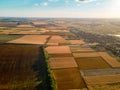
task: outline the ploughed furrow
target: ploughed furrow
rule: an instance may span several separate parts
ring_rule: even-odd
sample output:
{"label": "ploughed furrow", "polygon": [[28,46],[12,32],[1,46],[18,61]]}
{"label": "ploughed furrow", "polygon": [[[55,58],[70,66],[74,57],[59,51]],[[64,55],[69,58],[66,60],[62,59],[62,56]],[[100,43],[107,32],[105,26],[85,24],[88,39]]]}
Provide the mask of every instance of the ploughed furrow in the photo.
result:
{"label": "ploughed furrow", "polygon": [[7,45],[1,44],[3,45],[0,45],[0,78],[0,90],[51,90],[49,80],[47,69],[47,65],[46,64],[42,47],[38,45],[13,45],[11,44]]}

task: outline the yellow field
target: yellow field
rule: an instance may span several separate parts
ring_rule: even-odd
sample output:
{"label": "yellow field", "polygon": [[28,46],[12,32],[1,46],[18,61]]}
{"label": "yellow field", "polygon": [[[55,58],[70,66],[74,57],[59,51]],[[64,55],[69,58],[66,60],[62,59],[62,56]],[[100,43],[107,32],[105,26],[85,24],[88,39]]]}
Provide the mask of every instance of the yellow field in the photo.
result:
{"label": "yellow field", "polygon": [[80,45],[85,44],[84,40],[68,40],[70,43],[71,44],[75,45],[73,44],[77,45],[75,44]]}
{"label": "yellow field", "polygon": [[103,59],[104,57],[104,60],[114,68],[119,67],[120,67],[120,62],[119,62],[114,58],[110,56],[110,55],[105,52],[99,52],[100,55]]}
{"label": "yellow field", "polygon": [[67,40],[66,41],[63,37],[59,36],[52,36],[48,42],[47,45],[56,45],[57,43],[57,45],[61,44],[65,44],[68,43]]}
{"label": "yellow field", "polygon": [[11,33],[16,31],[14,30],[0,30],[0,34],[10,34]]}
{"label": "yellow field", "polygon": [[82,58],[79,58],[75,59],[77,63],[79,68],[82,69],[99,69],[106,68],[110,68],[110,65],[105,62],[104,59],[103,59],[100,57],[86,57]]}
{"label": "yellow field", "polygon": [[49,39],[49,36],[47,35],[26,35],[22,37],[15,40],[10,41],[7,43],[16,43],[29,44],[45,44],[47,40],[48,37]]}
{"label": "yellow field", "polygon": [[77,68],[72,68],[68,69],[64,69],[52,70],[53,74],[57,84],[58,90],[63,90],[76,89],[85,88],[85,85],[79,71]]}
{"label": "yellow field", "polygon": [[70,31],[66,30],[60,30],[56,29],[54,30],[49,30],[49,32],[65,32],[65,33]]}
{"label": "yellow field", "polygon": [[94,50],[88,47],[84,47],[76,46],[71,46],[70,48],[73,53],[83,53],[96,52]]}
{"label": "yellow field", "polygon": [[101,85],[115,83],[120,83],[120,74],[118,75],[110,75],[96,76],[88,76],[84,77],[84,79],[88,86],[89,85]]}
{"label": "yellow field", "polygon": [[45,49],[49,55],[52,54],[71,54],[71,52],[69,46],[49,46]]}
{"label": "yellow field", "polygon": [[73,55],[75,58],[88,57],[99,57],[100,55],[96,52],[93,52],[89,53],[73,53]]}
{"label": "yellow field", "polygon": [[99,85],[92,85],[88,86],[89,90],[120,90],[120,83],[114,83],[112,84]]}

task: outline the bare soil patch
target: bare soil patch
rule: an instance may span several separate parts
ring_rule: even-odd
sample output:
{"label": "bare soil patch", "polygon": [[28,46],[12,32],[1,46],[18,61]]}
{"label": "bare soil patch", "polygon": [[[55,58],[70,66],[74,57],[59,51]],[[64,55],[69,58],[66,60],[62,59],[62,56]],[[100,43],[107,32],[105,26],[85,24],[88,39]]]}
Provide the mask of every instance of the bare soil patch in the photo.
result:
{"label": "bare soil patch", "polygon": [[76,58],[89,57],[99,57],[100,55],[96,52],[91,52],[87,53],[73,53],[73,56]]}
{"label": "bare soil patch", "polygon": [[84,77],[85,82],[89,85],[102,85],[116,83],[120,83],[120,74],[118,75],[110,75],[96,76],[88,76]]}
{"label": "bare soil patch", "polygon": [[84,40],[69,40],[70,44],[76,45],[80,45],[85,44]]}
{"label": "bare soil patch", "polygon": [[60,36],[52,36],[48,42],[47,45],[56,44],[54,45],[59,44],[65,44],[70,43],[62,37]]}
{"label": "bare soil patch", "polygon": [[52,70],[52,71],[54,75],[54,77],[55,79],[59,90],[65,90],[72,89],[76,89],[85,88],[85,85],[83,80],[78,69],[76,68],[72,68],[68,69],[64,69]]}
{"label": "bare soil patch", "polygon": [[55,54],[71,54],[71,52],[69,46],[48,46],[46,49],[46,50],[49,55],[53,54],[57,55]]}
{"label": "bare soil patch", "polygon": [[61,69],[68,68],[77,67],[77,65],[73,57],[61,57],[57,58],[50,58],[48,62],[49,62],[51,69]]}

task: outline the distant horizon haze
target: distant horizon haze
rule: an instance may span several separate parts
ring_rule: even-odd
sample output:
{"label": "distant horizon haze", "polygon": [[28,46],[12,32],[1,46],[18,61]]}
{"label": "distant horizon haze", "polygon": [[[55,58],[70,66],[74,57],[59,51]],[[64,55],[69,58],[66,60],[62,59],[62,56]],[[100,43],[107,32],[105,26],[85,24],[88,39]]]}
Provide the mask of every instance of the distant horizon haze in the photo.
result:
{"label": "distant horizon haze", "polygon": [[29,17],[46,18],[120,18],[120,0],[0,0],[0,17]]}

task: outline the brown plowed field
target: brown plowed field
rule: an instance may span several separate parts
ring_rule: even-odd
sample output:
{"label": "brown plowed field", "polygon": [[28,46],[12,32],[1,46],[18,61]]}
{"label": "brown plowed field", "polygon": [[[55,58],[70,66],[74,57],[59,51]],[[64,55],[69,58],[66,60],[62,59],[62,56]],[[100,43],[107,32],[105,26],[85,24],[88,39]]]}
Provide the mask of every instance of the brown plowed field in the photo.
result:
{"label": "brown plowed field", "polygon": [[69,46],[49,46],[45,49],[49,55],[54,54],[71,54],[71,52]]}
{"label": "brown plowed field", "polygon": [[79,68],[82,69],[99,69],[106,68],[110,68],[110,65],[105,62],[104,59],[103,59],[100,57],[86,57],[82,58],[79,58],[75,59],[77,63]]}
{"label": "brown plowed field", "polygon": [[22,37],[15,40],[10,41],[7,43],[16,43],[29,44],[45,44],[47,40],[49,37],[48,35],[26,35]]}
{"label": "brown plowed field", "polygon": [[73,44],[77,45],[75,44],[80,45],[84,44],[86,43],[82,40],[69,40],[70,44],[71,44],[75,45]]}
{"label": "brown plowed field", "polygon": [[92,85],[88,86],[89,90],[120,90],[120,83],[114,83],[112,84],[99,85]]}
{"label": "brown plowed field", "polygon": [[85,76],[84,79],[88,86],[89,85],[102,85],[116,83],[120,83],[120,74],[118,75],[110,75],[96,76]]}
{"label": "brown plowed field", "polygon": [[47,89],[49,84],[47,80],[48,76],[47,74],[46,66],[44,58],[42,51],[39,46],[23,45],[0,45],[0,90],[49,90],[51,89]]}
{"label": "brown plowed field", "polygon": [[110,56],[110,55],[105,52],[99,52],[100,56],[109,64],[114,68],[119,67],[120,69],[120,62],[119,62],[114,58]]}
{"label": "brown plowed field", "polygon": [[68,68],[77,67],[77,65],[73,57],[62,57],[58,58],[51,58],[50,57],[49,62],[51,69],[59,69]]}
{"label": "brown plowed field", "polygon": [[76,58],[89,57],[99,57],[100,55],[96,52],[93,52],[89,53],[73,53],[73,56]]}
{"label": "brown plowed field", "polygon": [[62,90],[75,89],[85,88],[85,85],[79,71],[77,68],[70,68],[68,69],[64,69],[52,70],[52,71],[54,75],[54,77],[56,81],[58,88],[58,90]]}
{"label": "brown plowed field", "polygon": [[75,46],[77,47],[73,46],[75,47],[71,46],[70,48],[73,53],[84,53],[95,52],[94,50],[90,48],[81,47]]}
{"label": "brown plowed field", "polygon": [[33,34],[37,35],[42,34],[42,31],[30,30],[23,30],[19,31],[21,30],[18,30],[14,31],[8,34],[16,34],[20,35],[18,34],[29,35],[35,35]]}
{"label": "brown plowed field", "polygon": [[52,36],[48,42],[47,44],[50,45],[52,42],[52,44],[54,43],[57,44],[55,43],[61,44],[65,44],[69,42],[62,37],[60,36]]}
{"label": "brown plowed field", "polygon": [[49,30],[49,32],[61,32],[68,33],[66,32],[70,33],[69,32],[68,30],[61,30],[58,29],[54,30]]}

